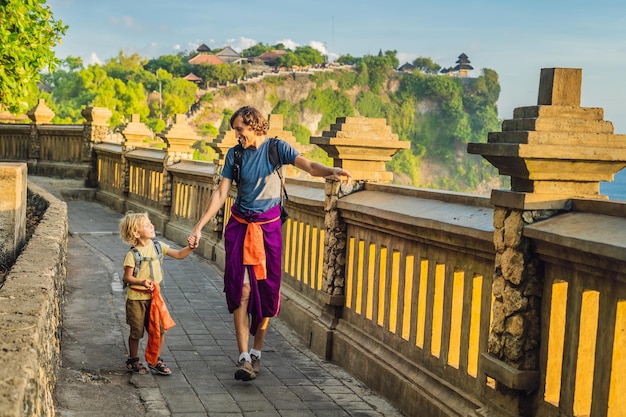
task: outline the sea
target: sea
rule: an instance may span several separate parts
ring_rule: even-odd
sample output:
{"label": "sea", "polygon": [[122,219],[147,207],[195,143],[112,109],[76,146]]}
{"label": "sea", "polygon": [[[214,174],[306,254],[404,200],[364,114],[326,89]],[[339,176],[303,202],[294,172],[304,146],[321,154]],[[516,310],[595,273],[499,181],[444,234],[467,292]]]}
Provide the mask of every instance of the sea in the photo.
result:
{"label": "sea", "polygon": [[626,200],[626,168],[614,175],[614,180],[611,182],[600,182],[600,194],[608,196],[610,200]]}

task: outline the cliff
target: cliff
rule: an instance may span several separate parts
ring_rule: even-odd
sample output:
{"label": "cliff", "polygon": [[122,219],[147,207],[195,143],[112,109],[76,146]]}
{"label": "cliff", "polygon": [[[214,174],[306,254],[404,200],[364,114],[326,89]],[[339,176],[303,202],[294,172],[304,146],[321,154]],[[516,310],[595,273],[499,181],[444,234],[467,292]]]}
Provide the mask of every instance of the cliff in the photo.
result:
{"label": "cliff", "polygon": [[[434,79],[410,78],[412,74],[394,73],[387,77],[379,92],[373,93],[367,85],[360,85],[353,79],[358,75],[352,71],[340,70],[334,72],[318,73],[290,73],[249,80],[210,91],[211,100],[204,100],[203,110],[193,121],[201,131],[202,125],[211,124],[216,131],[227,128],[228,119],[234,110],[245,105],[255,106],[265,114],[280,113],[285,116],[285,129],[292,131],[300,143],[308,143],[309,136],[318,136],[334,122],[336,117],[351,116],[384,117],[401,140],[412,142],[411,150],[400,152],[387,166],[394,174],[394,183],[424,187],[476,193],[483,193],[500,184],[500,179],[495,171],[478,157],[466,154],[466,143],[476,140],[476,136],[486,129],[471,120],[473,116],[464,108],[451,116],[447,108],[455,106],[463,99],[463,84],[471,85],[472,81],[450,80],[450,77],[438,77],[446,86],[450,85],[462,91],[455,96],[444,96],[410,91],[406,85],[409,81],[427,83]],[[306,156],[326,162],[323,154]]]}

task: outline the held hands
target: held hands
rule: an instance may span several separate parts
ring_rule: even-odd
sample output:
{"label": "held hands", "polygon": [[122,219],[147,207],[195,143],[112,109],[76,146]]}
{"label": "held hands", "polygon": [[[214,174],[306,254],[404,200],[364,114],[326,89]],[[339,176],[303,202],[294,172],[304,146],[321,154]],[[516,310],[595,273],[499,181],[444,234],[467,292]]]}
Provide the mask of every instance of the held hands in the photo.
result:
{"label": "held hands", "polygon": [[187,240],[189,248],[193,250],[197,248],[201,237],[201,232],[196,232],[198,233],[193,233],[188,236]]}
{"label": "held hands", "polygon": [[150,280],[146,279],[142,282],[141,286],[142,285],[146,288],[151,291],[154,290],[154,283]]}

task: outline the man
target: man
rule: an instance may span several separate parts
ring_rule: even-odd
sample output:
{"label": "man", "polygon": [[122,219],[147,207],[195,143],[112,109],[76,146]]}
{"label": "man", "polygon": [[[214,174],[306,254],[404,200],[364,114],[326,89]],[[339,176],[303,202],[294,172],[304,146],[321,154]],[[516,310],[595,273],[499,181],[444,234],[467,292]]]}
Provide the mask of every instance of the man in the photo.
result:
{"label": "man", "polygon": [[[192,249],[198,246],[201,236],[201,230],[224,204],[234,179],[238,177],[237,194],[224,235],[226,255],[224,277],[224,289],[229,310],[233,315],[239,355],[235,379],[246,381],[255,379],[259,371],[262,348],[270,318],[279,313],[282,249],[282,236],[280,216],[280,207],[282,187],[281,181],[268,157],[269,141],[266,137],[268,122],[256,108],[246,106],[237,110],[229,121],[242,148],[241,167],[235,164],[235,146],[227,152],[219,186],[211,196],[203,215],[194,227],[187,241]],[[280,165],[291,164],[314,176],[332,178],[336,180],[352,176],[342,168],[328,166],[308,160],[287,142],[280,140],[277,144]],[[248,352],[249,334],[254,336],[252,349]]]}

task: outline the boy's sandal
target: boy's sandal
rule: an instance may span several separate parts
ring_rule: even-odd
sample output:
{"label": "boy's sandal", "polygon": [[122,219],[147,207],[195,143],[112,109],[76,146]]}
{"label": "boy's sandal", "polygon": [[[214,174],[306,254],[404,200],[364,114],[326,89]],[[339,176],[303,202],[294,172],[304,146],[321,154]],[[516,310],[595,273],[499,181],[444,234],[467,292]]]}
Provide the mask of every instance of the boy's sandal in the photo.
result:
{"label": "boy's sandal", "polygon": [[148,364],[149,368],[155,372],[161,375],[171,375],[171,371],[160,357],[159,356],[157,364],[155,365]]}
{"label": "boy's sandal", "polygon": [[149,373],[148,369],[144,367],[139,358],[131,358],[126,361],[126,366],[127,368],[130,372],[144,375]]}

